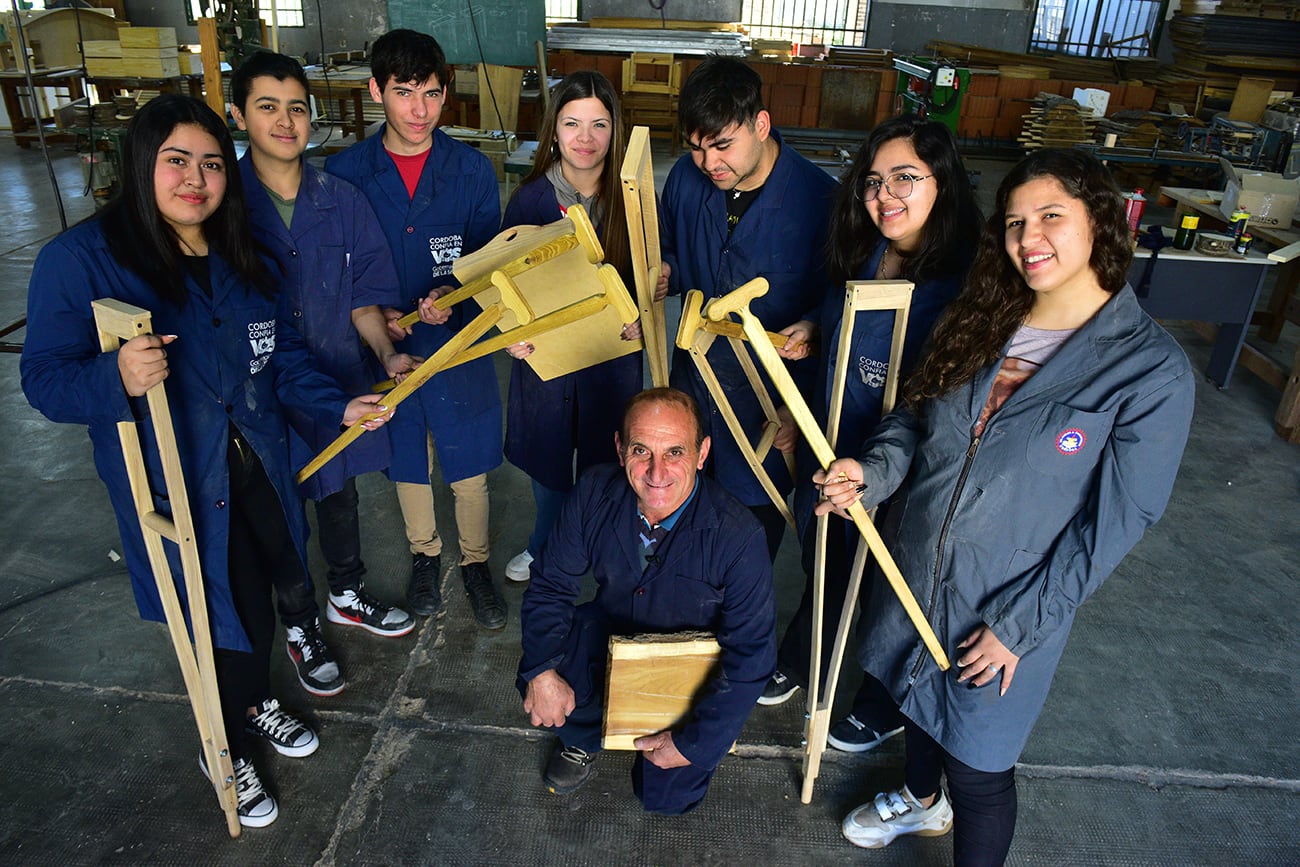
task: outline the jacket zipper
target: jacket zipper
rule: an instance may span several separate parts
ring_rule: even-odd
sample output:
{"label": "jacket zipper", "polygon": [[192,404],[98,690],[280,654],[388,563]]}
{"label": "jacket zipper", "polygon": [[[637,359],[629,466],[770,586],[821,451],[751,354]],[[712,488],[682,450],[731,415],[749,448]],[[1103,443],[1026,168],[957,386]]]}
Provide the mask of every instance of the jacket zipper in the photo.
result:
{"label": "jacket zipper", "polygon": [[[940,574],[947,534],[982,436],[977,435],[972,440],[965,457],[941,530],[937,547],[930,599],[926,616],[927,621],[932,621],[936,607],[940,582]],[[909,685],[915,681],[928,655],[921,652],[909,676]]]}

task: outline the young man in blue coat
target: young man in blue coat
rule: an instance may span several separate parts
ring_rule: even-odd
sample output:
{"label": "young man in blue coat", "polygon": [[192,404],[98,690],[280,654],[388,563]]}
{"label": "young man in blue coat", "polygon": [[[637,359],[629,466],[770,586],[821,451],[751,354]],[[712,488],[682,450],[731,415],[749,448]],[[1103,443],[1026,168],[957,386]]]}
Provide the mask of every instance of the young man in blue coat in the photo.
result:
{"label": "young man in blue coat", "polygon": [[[395,305],[400,294],[387,243],[368,203],[354,186],[316,170],[303,159],[310,131],[307,78],[298,62],[279,53],[257,52],[242,63],[231,79],[232,116],[249,137],[249,150],[240,161],[251,227],[257,240],[277,260],[286,321],[299,327],[316,367],[334,378],[347,392],[367,392],[380,373],[400,377],[415,368],[415,359],[394,350],[381,307]],[[407,612],[380,603],[364,589],[355,475],[386,469],[389,462],[388,435],[382,429],[361,438],[299,487],[304,497],[315,501],[320,546],[328,568],[330,622],[359,627],[383,637],[399,637],[410,632],[415,622]],[[288,650],[304,688],[316,695],[335,695],[345,687],[345,680],[314,619],[304,627],[287,629]],[[338,436],[337,425],[319,425],[307,414],[289,409],[293,465],[300,468]],[[305,602],[315,610],[314,594],[304,588]],[[371,351],[382,367],[369,361]]]}
{"label": "young man in blue coat", "polygon": [[[395,325],[400,309],[385,309],[391,333],[404,351],[427,358],[445,344],[466,320],[467,310],[441,311],[432,304],[456,283],[452,270],[455,259],[488,243],[498,231],[500,220],[499,186],[492,165],[482,154],[436,130],[451,72],[440,46],[432,37],[409,30],[394,30],[377,39],[372,50],[371,96],[384,107],[386,121],[380,133],[327,160],[326,170],[359,186],[375,210],[396,264],[405,309],[418,308],[421,320],[407,334]],[[459,540],[461,576],[478,624],[487,629],[502,629],[507,619],[504,602],[486,565],[489,556],[487,472],[501,463],[503,432],[501,401],[492,359],[484,358],[438,373],[404,404],[389,432],[393,453],[388,475],[395,481],[413,561],[407,604],[419,614],[434,614],[438,606],[442,542],[437,531],[430,474],[435,451],[443,479],[452,487]]]}
{"label": "young man in blue coat", "polygon": [[[558,736],[542,780],[554,794],[573,793],[591,777],[600,743],[608,637],[613,634],[707,630],[716,634],[721,649],[720,670],[699,696],[689,718],[679,727],[638,738],[632,788],[646,810],[672,816],[690,811],[703,800],[714,771],[738,736],[775,665],[775,607],[771,569],[762,528],[750,513],[715,482],[698,475],[711,449],[699,408],[689,396],[671,387],[644,391],[629,400],[615,444],[621,468],[604,464],[585,473],[567,499],[549,541],[531,565],[532,579],[521,610],[523,652],[517,682],[533,724],[554,729]],[[594,601],[575,605],[589,571],[598,585]]]}
{"label": "young man in blue coat", "polygon": [[[700,64],[683,85],[680,101],[681,128],[690,150],[670,171],[660,202],[660,234],[663,259],[669,267],[669,292],[699,289],[708,301],[760,276],[769,280],[769,292],[749,305],[768,330],[777,331],[809,316],[820,304],[825,278],[821,272],[827,225],[835,184],[829,175],[784,145],[763,105],[759,74],[735,58],[710,57]],[[670,382],[693,396],[705,410],[706,431],[714,443],[710,475],[753,511],[765,527],[770,557],[775,558],[785,525],[733,438],[687,353],[676,351]],[[728,344],[718,340],[706,355],[744,428],[756,439],[766,416]],[[793,487],[781,456],[774,449],[763,465],[784,495]],[[804,378],[812,379],[812,362],[801,362]]]}

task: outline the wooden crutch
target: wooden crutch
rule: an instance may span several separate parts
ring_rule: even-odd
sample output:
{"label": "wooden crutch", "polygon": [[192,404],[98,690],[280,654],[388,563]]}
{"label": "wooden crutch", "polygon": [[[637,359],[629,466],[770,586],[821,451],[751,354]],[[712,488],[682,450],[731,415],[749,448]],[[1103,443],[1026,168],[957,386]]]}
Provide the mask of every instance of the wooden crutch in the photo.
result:
{"label": "wooden crutch", "polygon": [[[787,523],[794,528],[795,521],[788,504],[763,464],[782,426],[776,408],[744,344],[747,338],[733,322],[718,323],[702,316],[702,292],[691,289],[684,300],[676,345],[688,352],[735,442],[767,495]],[[764,413],[763,429],[756,443],[751,443],[747,432],[733,409],[729,397],[708,360],[707,354],[718,335],[727,339]],[[766,338],[775,346],[784,346],[787,338],[767,332]],[[793,455],[784,455],[789,473],[794,476]]]}
{"label": "wooden crutch", "polygon": [[[477,343],[446,364],[444,370],[491,354],[516,343],[530,339],[592,316],[611,306],[615,308],[623,324],[630,324],[638,318],[638,312],[612,265],[603,264],[596,268],[603,292],[550,312],[500,334]],[[511,277],[498,270],[491,275],[492,283],[505,294],[522,299],[522,293]],[[389,379],[374,385],[375,392],[383,392],[395,387],[395,380]]]}
{"label": "wooden crutch", "polygon": [[[436,309],[445,310],[493,286],[492,274],[499,270],[512,277],[579,247],[587,250],[587,259],[593,264],[600,263],[605,255],[584,207],[576,204],[568,207],[565,218],[542,227],[535,227],[528,237],[534,245],[528,252],[496,265],[491,270],[465,282],[458,288],[436,299],[433,305]],[[521,236],[522,226],[502,232],[481,250],[457,260],[453,273],[478,261],[481,255],[489,254],[498,246],[511,242]],[[397,320],[398,327],[409,328],[419,321],[418,309]]]}
{"label": "wooden crutch", "polygon": [[[500,302],[488,306],[391,391],[384,399],[385,413],[393,410],[429,379],[447,366],[500,320],[509,308],[523,321],[531,320],[531,311],[521,297],[512,297],[503,291]],[[347,429],[298,472],[296,479],[299,484],[308,479],[365,432],[363,422],[381,417],[384,413],[368,413]]]}
{"label": "wooden crutch", "polygon": [[663,301],[654,301],[654,294],[662,269],[654,180],[648,127],[637,126],[632,129],[623,163],[620,169],[635,286],[641,317],[642,334],[652,383],[655,387],[668,386],[669,367],[667,347],[667,328]]}
{"label": "wooden crutch", "polygon": [[[200,736],[204,758],[231,837],[241,835],[236,784],[219,699],[205,591],[198,547],[164,384],[162,380],[147,391],[146,397],[163,470],[164,482],[172,516],[156,512],[138,432],[134,422],[116,423],[127,475],[142,535],[169,630]],[[151,312],[113,299],[99,299],[91,302],[102,352],[115,352],[123,341],[151,333]],[[179,549],[193,633],[192,643],[162,540],[172,541]]]}
{"label": "wooden crutch", "polygon": [[[821,683],[822,626],[824,617],[826,552],[829,514],[817,517],[807,722],[805,728],[802,803],[810,803],[826,745],[835,696],[869,548],[864,538],[859,540],[830,659],[824,689]],[[893,310],[894,318],[888,368],[883,387],[882,415],[891,411],[896,400],[904,340],[913,286],[911,281],[851,281],[847,282],[826,432],[827,443],[834,451],[839,427],[856,317],[859,311]],[[875,512],[873,508],[868,514],[874,519]]]}
{"label": "wooden crutch", "polygon": [[[741,323],[760,362],[765,368],[823,469],[829,467],[836,457],[810,410],[774,348],[766,338],[762,323],[747,308],[751,300],[767,293],[769,283],[763,278],[756,278],[711,303],[707,315],[718,322],[734,313],[741,317]],[[861,503],[857,501],[848,510],[849,516],[865,540],[926,646],[941,670],[948,670],[950,663],[934,632],[888,550]]]}

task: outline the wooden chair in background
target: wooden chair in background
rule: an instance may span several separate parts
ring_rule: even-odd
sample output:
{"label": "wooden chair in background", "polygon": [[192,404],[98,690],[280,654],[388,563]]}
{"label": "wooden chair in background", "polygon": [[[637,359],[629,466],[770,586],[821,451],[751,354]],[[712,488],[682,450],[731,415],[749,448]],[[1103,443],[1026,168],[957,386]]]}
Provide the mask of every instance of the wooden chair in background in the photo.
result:
{"label": "wooden chair in background", "polygon": [[669,136],[671,154],[676,154],[680,135],[678,108],[682,74],[682,63],[669,54],[635,53],[622,62],[622,107],[625,130],[638,125],[648,127],[652,135]]}

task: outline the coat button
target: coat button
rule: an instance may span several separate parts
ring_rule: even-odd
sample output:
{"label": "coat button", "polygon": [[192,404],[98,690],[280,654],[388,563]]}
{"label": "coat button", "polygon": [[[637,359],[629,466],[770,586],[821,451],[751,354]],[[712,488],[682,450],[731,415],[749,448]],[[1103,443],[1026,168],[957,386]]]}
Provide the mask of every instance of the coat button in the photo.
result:
{"label": "coat button", "polygon": [[216,508],[220,510],[225,508],[226,504],[226,500],[216,500]]}
{"label": "coat button", "polygon": [[233,413],[233,406],[229,404],[225,404],[225,411],[228,415]]}
{"label": "coat button", "polygon": [[296,250],[291,250],[290,249],[289,254],[291,258],[296,257],[297,257],[298,253]]}
{"label": "coat button", "polygon": [[639,588],[636,593],[637,596],[644,596],[645,594],[645,588]]}
{"label": "coat button", "polygon": [[214,317],[212,321],[214,326],[214,327],[218,327],[222,324],[222,320],[218,317]]}
{"label": "coat button", "polygon": [[302,318],[302,311],[299,309],[295,309],[293,313],[294,318],[298,318],[298,319]]}
{"label": "coat button", "polygon": [[408,226],[405,231],[409,234],[413,234],[414,230],[414,228],[410,226]]}

